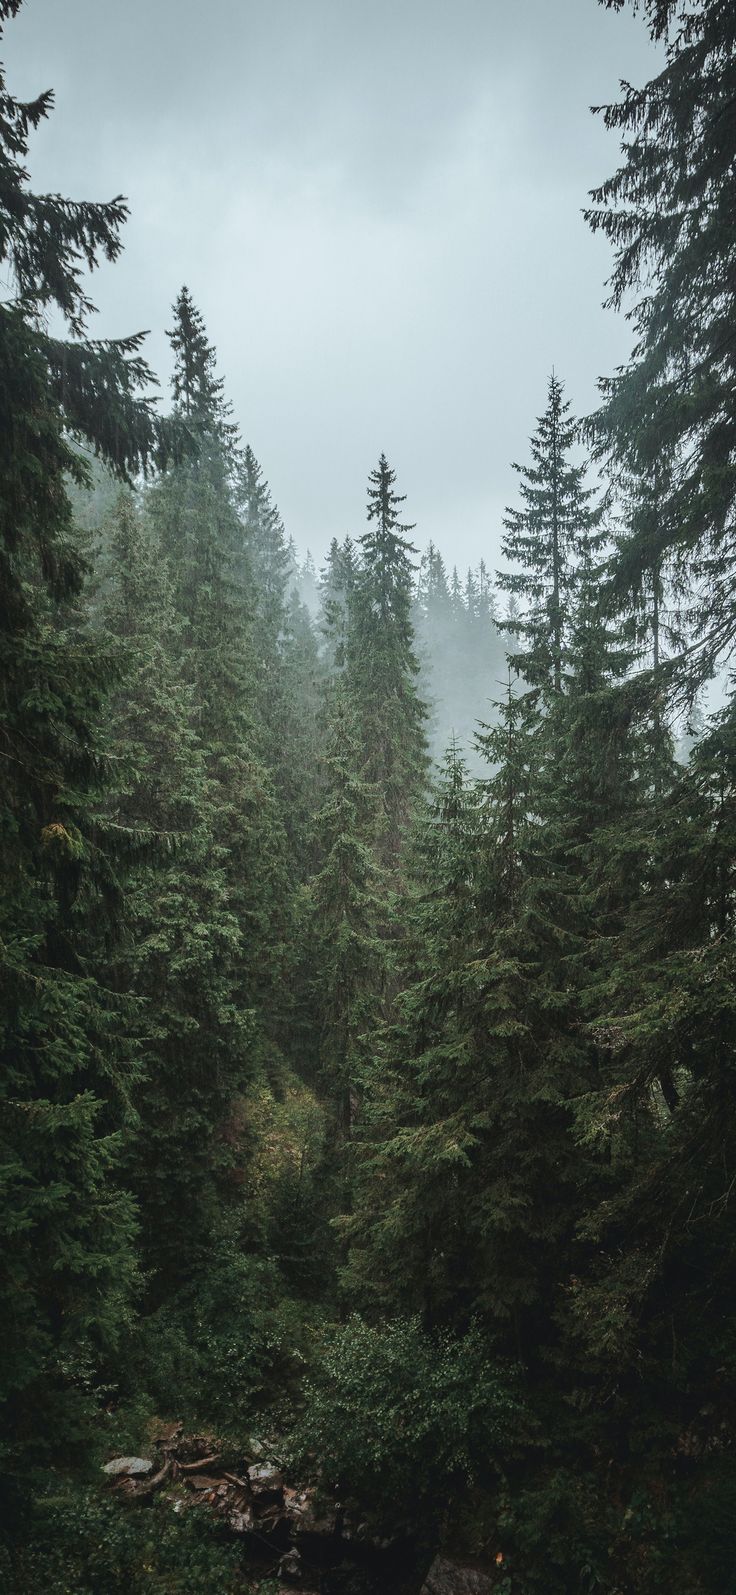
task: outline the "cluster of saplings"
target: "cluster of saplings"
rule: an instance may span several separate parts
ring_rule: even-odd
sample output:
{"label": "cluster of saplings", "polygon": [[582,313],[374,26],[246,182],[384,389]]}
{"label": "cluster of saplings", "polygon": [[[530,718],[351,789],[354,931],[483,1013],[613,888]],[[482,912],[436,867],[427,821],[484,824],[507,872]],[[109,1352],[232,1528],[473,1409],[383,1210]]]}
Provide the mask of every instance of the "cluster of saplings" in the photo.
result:
{"label": "cluster of saplings", "polygon": [[[686,764],[674,758],[672,731],[735,642],[736,14],[725,0],[648,0],[649,27],[666,45],[661,75],[605,113],[627,136],[623,167],[595,198],[592,220],[615,244],[614,301],[634,290],[637,346],[584,433],[600,474],[597,486],[559,380],[552,379],[503,536],[508,688],[476,736],[476,779],[455,744],[432,773],[414,627],[459,612],[436,550],[425,559],[417,597],[414,552],[393,472],[383,456],[370,476],[365,531],[329,554],[316,624],[295,595],[290,548],[259,466],[234,425],[202,320],[186,290],[173,308],[173,413],[157,414],[138,340],[92,341],[80,266],[116,256],[125,210],[34,195],[24,167],[29,135],[51,103],[19,104],[0,82],[0,257],[13,289],[0,308],[0,994],[2,1579],[19,1592],[239,1589],[231,1547],[156,1510],[126,1518],[87,1484],[113,1445],[140,1443],[153,1412],[238,1434],[259,1421],[381,1526],[459,1541],[491,1564],[504,1595],[726,1595],[736,1576],[733,1377],[736,1165],[736,709],[722,672],[724,707],[699,729]],[[464,609],[493,624],[486,572]],[[66,320],[67,337],[49,334],[49,311]],[[22,0],[0,0],[3,23]]]}

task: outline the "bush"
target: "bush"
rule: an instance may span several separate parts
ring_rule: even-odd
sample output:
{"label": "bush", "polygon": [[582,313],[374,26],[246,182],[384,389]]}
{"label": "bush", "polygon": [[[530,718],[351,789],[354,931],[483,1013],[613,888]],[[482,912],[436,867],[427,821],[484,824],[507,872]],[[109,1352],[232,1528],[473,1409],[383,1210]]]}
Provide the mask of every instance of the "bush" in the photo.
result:
{"label": "bush", "polygon": [[93,1490],[78,1489],[66,1495],[46,1498],[38,1504],[28,1538],[22,1549],[6,1553],[2,1585],[12,1595],[203,1595],[244,1595],[238,1549],[223,1542],[222,1534],[208,1513],[193,1508],[175,1517],[170,1504],[162,1501],[148,1508],[127,1508]]}
{"label": "bush", "polygon": [[231,1429],[235,1425],[249,1422],[254,1412],[269,1404],[296,1381],[301,1372],[302,1313],[298,1305],[285,1298],[275,1270],[267,1260],[250,1257],[235,1248],[229,1250],[223,1245],[214,1253],[208,1274],[188,1290],[183,1290],[141,1324],[137,1357],[138,1379],[152,1397],[158,1411]]}
{"label": "bush", "polygon": [[305,1472],[317,1462],[326,1483],[360,1502],[361,1508],[380,1517],[381,1521],[417,1526],[457,1492],[497,1477],[523,1423],[523,1410],[506,1371],[503,1377],[487,1353],[481,1333],[476,1328],[463,1337],[424,1332],[417,1318],[397,1320],[374,1328],[355,1316],[325,1341],[314,1376],[305,1383],[305,1410],[293,1443],[293,1463]]}

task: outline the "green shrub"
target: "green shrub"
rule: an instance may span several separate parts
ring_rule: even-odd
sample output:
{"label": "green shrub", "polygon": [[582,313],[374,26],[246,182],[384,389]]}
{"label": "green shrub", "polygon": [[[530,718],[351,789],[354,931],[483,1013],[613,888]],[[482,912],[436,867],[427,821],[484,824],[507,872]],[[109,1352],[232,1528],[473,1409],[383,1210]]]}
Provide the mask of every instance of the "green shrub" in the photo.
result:
{"label": "green shrub", "polygon": [[214,1254],[207,1275],[189,1289],[182,1291],[142,1323],[139,1338],[139,1378],[160,1412],[228,1428],[247,1422],[255,1411],[271,1403],[298,1379],[302,1365],[303,1317],[299,1305],[285,1298],[276,1271],[270,1262],[221,1245]]}
{"label": "green shrub", "polygon": [[145,1595],[234,1595],[245,1595],[239,1572],[239,1549],[223,1542],[222,1532],[209,1513],[192,1508],[180,1516],[174,1515],[170,1502],[160,1501],[147,1508],[130,1508],[93,1490],[75,1489],[73,1493],[43,1499],[37,1507],[28,1538],[22,1549],[6,1553],[3,1587],[12,1595]]}
{"label": "green shrub", "polygon": [[416,1318],[396,1320],[374,1328],[355,1316],[325,1340],[314,1375],[305,1382],[305,1409],[293,1442],[293,1462],[303,1473],[318,1466],[326,1484],[358,1500],[362,1510],[376,1514],[384,1522],[420,1523],[457,1492],[497,1477],[524,1421],[522,1407],[506,1373],[503,1378],[487,1353],[481,1333],[475,1328],[463,1337],[425,1332]]}

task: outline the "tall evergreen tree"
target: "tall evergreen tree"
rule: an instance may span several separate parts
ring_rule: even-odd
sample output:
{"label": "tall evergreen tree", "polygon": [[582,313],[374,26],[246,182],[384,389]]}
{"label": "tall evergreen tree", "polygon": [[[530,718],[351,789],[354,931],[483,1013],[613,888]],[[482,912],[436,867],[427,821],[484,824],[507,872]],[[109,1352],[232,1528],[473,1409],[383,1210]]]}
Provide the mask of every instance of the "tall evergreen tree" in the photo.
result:
{"label": "tall evergreen tree", "polygon": [[346,662],[350,605],[356,574],[356,558],[354,544],[349,537],[341,544],[333,537],[328,553],[320,584],[321,614],[321,627],[325,642],[328,668],[342,670]]}
{"label": "tall evergreen tree", "polygon": [[368,530],[360,537],[361,561],[352,597],[348,643],[348,679],[359,716],[367,779],[380,790],[385,818],[380,850],[385,863],[396,863],[412,803],[421,793],[426,768],[425,709],[415,688],[418,671],[411,617],[413,583],[412,547],[405,534],[413,529],[398,519],[405,496],[395,492],[395,475],[383,454],[368,481]]}
{"label": "tall evergreen tree", "polygon": [[364,1147],[359,1148],[355,1214],[346,1226],[352,1243],[346,1279],[359,1298],[387,1310],[420,1311],[429,1322],[464,1325],[472,1314],[481,1315],[497,1351],[539,1366],[540,1352],[555,1339],[550,1310],[553,1291],[569,1260],[578,1161],[568,1099],[580,1085],[583,1053],[569,1027],[571,999],[558,989],[549,957],[549,932],[527,888],[527,859],[532,821],[528,699],[509,698],[502,725],[488,733],[488,750],[498,766],[480,805],[456,748],[451,747],[419,840],[409,918],[405,985],[381,1049]]}
{"label": "tall evergreen tree", "polygon": [[[138,1065],[128,1042],[129,1007],[115,998],[89,951],[90,925],[112,940],[120,929],[122,908],[114,874],[115,839],[92,821],[107,781],[99,728],[121,661],[104,641],[84,634],[77,605],[86,569],[74,533],[66,481],[84,481],[87,467],[70,438],[80,439],[119,473],[138,472],[164,444],[148,400],[139,395],[150,375],[140,356],[140,337],[104,344],[86,336],[91,307],[80,270],[117,257],[126,207],[121,198],[99,206],[31,192],[26,166],[30,134],[52,110],[50,92],[27,104],[12,98],[0,73],[0,255],[9,295],[0,307],[0,678],[0,866],[3,888],[0,910],[0,1070],[2,1098],[2,1271],[0,1276],[2,1469],[14,1479],[32,1461],[77,1441],[103,1346],[111,1347],[125,1321],[135,1272],[133,1207],[119,1179],[120,1130],[127,1117]],[[0,28],[19,11],[20,0],[2,0]],[[72,336],[52,337],[45,328],[52,313]]]}
{"label": "tall evergreen tree", "polygon": [[250,573],[256,721],[259,753],[272,776],[288,844],[290,870],[303,879],[312,859],[312,823],[316,802],[316,753],[319,688],[316,648],[310,616],[295,594],[299,579],[291,544],[287,542],[283,523],[251,447],[246,447],[238,472],[237,494],[247,569]]}
{"label": "tall evergreen tree", "polygon": [[547,407],[530,442],[531,465],[513,467],[520,475],[522,508],[507,510],[502,551],[516,568],[497,573],[500,587],[524,604],[519,621],[506,622],[526,646],[514,656],[514,662],[531,686],[559,694],[562,689],[573,578],[572,550],[575,538],[595,522],[592,491],[585,487],[586,464],[574,465],[569,458],[579,428],[570,413],[570,402],[564,400],[562,383],[553,375],[549,381]]}
{"label": "tall evergreen tree", "polygon": [[[284,974],[289,910],[285,832],[272,777],[262,758],[254,680],[253,592],[237,501],[241,456],[219,384],[213,381],[214,353],[202,355],[200,325],[180,313],[181,297],[175,308],[175,389],[184,392],[185,372],[199,370],[199,386],[190,391],[188,400],[198,444],[196,458],[170,467],[147,495],[146,509],[171,574],[175,607],[180,619],[178,642],[184,678],[191,688],[194,723],[204,752],[213,809],[214,840],[223,852],[229,903],[239,926],[239,945],[230,973],[234,1004],[258,1010],[260,1044],[264,1057],[276,1059],[284,1033]],[[196,359],[187,352],[187,338],[195,337],[199,351]]]}
{"label": "tall evergreen tree", "polygon": [[382,994],[386,981],[388,956],[385,935],[386,910],[374,856],[379,819],[377,794],[363,778],[361,748],[354,708],[343,676],[329,688],[324,802],[317,818],[317,837],[321,855],[320,867],[311,885],[314,919],[315,980],[320,1032],[320,1074],[326,1094],[333,1105],[340,1136],[350,1139],[372,1033],[380,1016]]}
{"label": "tall evergreen tree", "polygon": [[[734,352],[729,330],[734,316],[736,253],[732,225],[736,137],[730,112],[736,81],[736,15],[726,0],[700,0],[685,9],[673,0],[654,0],[645,7],[651,34],[665,49],[664,67],[640,89],[626,85],[621,101],[602,108],[606,126],[623,137],[624,161],[615,175],[593,192],[588,220],[611,240],[615,253],[610,303],[618,309],[633,290],[637,296],[632,314],[638,339],[629,363],[602,386],[603,404],[593,423],[599,446],[640,478],[651,479],[663,455],[672,463],[655,530],[646,514],[636,519],[619,564],[620,592],[638,592],[643,573],[655,574],[665,561],[676,576],[693,641],[683,662],[692,687],[712,672],[720,655],[731,648],[736,627],[733,592],[735,472],[734,457]],[[620,10],[625,0],[603,0]]]}
{"label": "tall evergreen tree", "polygon": [[112,541],[114,577],[102,616],[110,632],[126,649],[129,663],[120,689],[111,697],[106,744],[116,773],[105,802],[110,822],[126,836],[129,859],[124,882],[130,932],[109,957],[110,979],[119,990],[132,992],[143,1005],[136,1025],[143,1075],[135,1094],[137,1118],[125,1152],[126,1172],[140,1212],[142,1255],[148,1277],[147,1301],[155,1304],[204,1267],[219,1206],[239,1191],[236,1179],[228,1183],[231,1159],[225,1133],[239,1097],[253,1080],[253,1014],[239,1005],[231,978],[239,947],[239,928],[229,900],[224,855],[217,842],[215,795],[192,711],[193,686],[186,682],[177,644],[181,621],[176,617],[168,574],[129,495],[117,504]]}
{"label": "tall evergreen tree", "polygon": [[243,523],[245,543],[254,586],[254,639],[262,712],[269,730],[279,736],[274,720],[281,697],[280,667],[280,650],[285,631],[291,573],[289,551],[282,521],[253,450],[248,446],[244,452],[238,487],[239,502]]}

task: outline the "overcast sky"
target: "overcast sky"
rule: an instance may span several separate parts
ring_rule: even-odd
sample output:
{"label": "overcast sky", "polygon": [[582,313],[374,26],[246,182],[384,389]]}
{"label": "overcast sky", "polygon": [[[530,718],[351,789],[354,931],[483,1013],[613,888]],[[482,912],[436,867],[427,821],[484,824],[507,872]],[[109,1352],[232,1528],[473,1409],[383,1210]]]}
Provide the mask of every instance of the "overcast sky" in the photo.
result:
{"label": "overcast sky", "polygon": [[592,0],[216,0],[28,0],[3,40],[10,89],[24,98],[53,86],[57,109],[32,142],[33,183],[82,199],[127,195],[131,209],[123,257],[94,280],[97,336],[151,328],[147,356],[168,392],[170,304],[184,281],[203,312],[243,434],[260,459],[290,533],[320,560],[331,537],[362,531],[366,476],[383,449],[396,469],[420,546],[433,537],[450,563],[496,562],[502,509],[516,494],[511,459],[523,459],[552,365],[564,379],[577,414],[594,406],[596,378],[626,358],[630,336],[624,319],[601,308],[612,257],[604,240],[592,238],[581,215],[588,190],[618,165],[617,145],[588,107],[616,96],[619,78],[642,82],[657,64],[641,19],[608,12]]}

